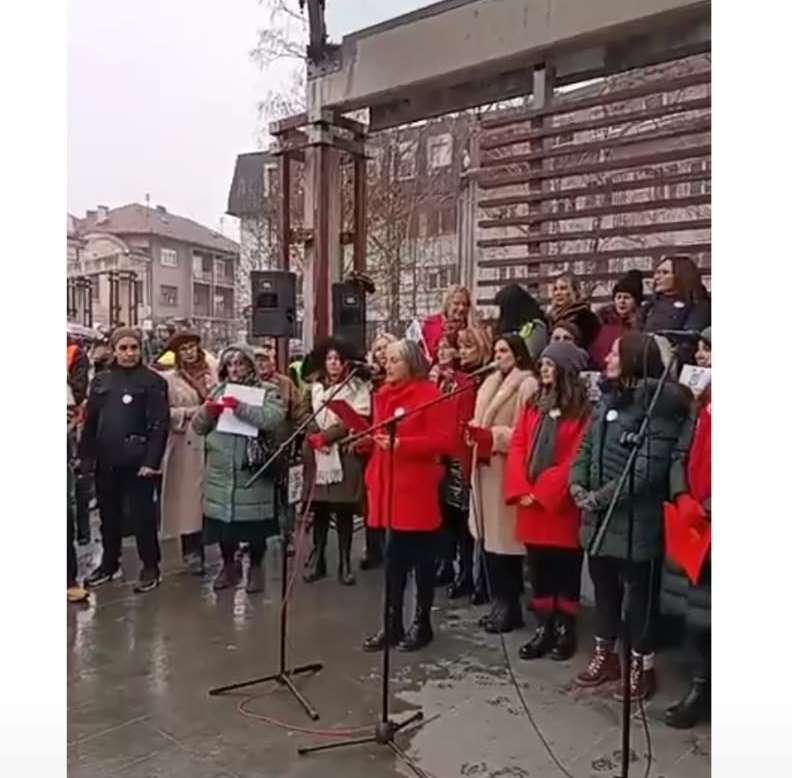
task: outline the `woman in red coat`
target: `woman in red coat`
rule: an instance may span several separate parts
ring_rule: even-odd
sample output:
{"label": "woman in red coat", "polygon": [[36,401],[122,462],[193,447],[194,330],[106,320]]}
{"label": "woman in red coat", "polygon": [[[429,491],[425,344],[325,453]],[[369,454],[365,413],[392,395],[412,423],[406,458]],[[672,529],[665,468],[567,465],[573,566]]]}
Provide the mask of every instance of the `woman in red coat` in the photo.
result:
{"label": "woman in red coat", "polygon": [[538,621],[534,636],[518,651],[522,659],[536,659],[550,652],[551,658],[560,661],[570,658],[576,650],[575,618],[579,608],[581,571],[583,555],[578,538],[580,513],[569,494],[569,472],[589,422],[590,408],[585,387],[577,377],[588,361],[587,353],[570,342],[551,343],[542,353],[540,368],[540,388],[517,423],[508,453],[505,480],[506,503],[518,505],[516,535],[525,544],[530,556],[533,594],[532,605]]}
{"label": "woman in red coat", "polygon": [[[373,451],[366,470],[366,484],[368,495],[368,526],[388,529],[386,545],[386,574],[389,578],[390,600],[387,616],[390,642],[402,651],[416,651],[433,640],[430,616],[434,592],[434,573],[438,531],[442,522],[439,501],[439,485],[444,472],[440,459],[454,452],[454,420],[446,403],[440,403],[414,414],[409,411],[443,395],[428,379],[428,366],[419,345],[403,340],[388,346],[385,383],[374,397],[374,425],[398,416],[405,417],[397,424],[394,448],[391,452],[389,433],[384,428],[373,435]],[[415,570],[416,604],[414,621],[408,632],[404,633],[402,613],[405,587],[410,570]],[[385,646],[385,629],[363,641],[364,651],[379,651]]]}

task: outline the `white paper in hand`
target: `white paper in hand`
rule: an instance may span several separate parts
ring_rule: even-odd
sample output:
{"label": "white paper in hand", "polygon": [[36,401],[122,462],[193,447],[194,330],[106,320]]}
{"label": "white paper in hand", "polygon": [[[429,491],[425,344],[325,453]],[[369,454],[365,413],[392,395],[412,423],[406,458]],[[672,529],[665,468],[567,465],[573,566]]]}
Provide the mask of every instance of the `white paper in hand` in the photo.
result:
{"label": "white paper in hand", "polygon": [[[229,409],[225,409],[220,416],[216,428],[218,432],[231,434],[242,435],[248,437],[256,437],[259,431],[257,428],[240,419]],[[264,398],[264,388],[233,384],[227,384],[224,390],[223,397],[234,397],[241,402],[256,406],[261,406]]]}
{"label": "white paper in hand", "polygon": [[702,367],[686,364],[683,367],[679,377],[679,383],[687,386],[696,397],[700,396],[706,389],[709,385],[711,380],[711,368]]}

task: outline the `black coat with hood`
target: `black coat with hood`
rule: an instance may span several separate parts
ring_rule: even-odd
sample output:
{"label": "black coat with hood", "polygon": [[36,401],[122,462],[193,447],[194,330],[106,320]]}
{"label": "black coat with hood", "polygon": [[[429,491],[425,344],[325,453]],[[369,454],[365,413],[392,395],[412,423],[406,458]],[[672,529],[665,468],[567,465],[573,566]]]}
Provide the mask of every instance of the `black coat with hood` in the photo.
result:
{"label": "black coat with hood", "polygon": [[[570,489],[577,485],[595,494],[597,506],[595,511],[583,511],[580,534],[581,543],[586,550],[606,512],[628,458],[631,447],[625,440],[628,434],[637,432],[659,380],[650,378],[638,382],[634,388],[606,391],[594,411],[591,424],[570,473]],[[634,493],[634,522],[632,558],[637,562],[660,559],[663,554],[663,502],[668,499],[669,475],[673,452],[690,407],[690,393],[683,387],[673,382],[666,384],[657,403],[651,424],[638,453],[635,464]],[[629,489],[627,484],[618,501],[597,556],[627,559]]]}

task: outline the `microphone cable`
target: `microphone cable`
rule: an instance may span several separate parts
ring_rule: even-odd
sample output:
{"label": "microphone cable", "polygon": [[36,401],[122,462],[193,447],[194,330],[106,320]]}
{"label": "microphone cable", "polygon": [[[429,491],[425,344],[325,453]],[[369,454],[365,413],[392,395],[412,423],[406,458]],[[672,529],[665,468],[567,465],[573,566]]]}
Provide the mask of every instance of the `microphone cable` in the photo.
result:
{"label": "microphone cable", "polygon": [[[505,666],[511,683],[519,699],[525,714],[537,737],[540,741],[547,754],[559,771],[567,778],[575,778],[571,772],[563,765],[553,750],[544,734],[534,718],[525,699],[523,692],[517,679],[511,662],[503,633],[498,633]],[[471,488],[470,507],[473,512],[475,525],[478,529],[481,541],[482,569],[484,574],[487,597],[492,600],[492,589],[485,549],[485,535],[483,518],[479,516],[478,505]],[[474,461],[476,469],[474,476],[478,476],[478,469]],[[478,492],[481,493],[480,483]]]}

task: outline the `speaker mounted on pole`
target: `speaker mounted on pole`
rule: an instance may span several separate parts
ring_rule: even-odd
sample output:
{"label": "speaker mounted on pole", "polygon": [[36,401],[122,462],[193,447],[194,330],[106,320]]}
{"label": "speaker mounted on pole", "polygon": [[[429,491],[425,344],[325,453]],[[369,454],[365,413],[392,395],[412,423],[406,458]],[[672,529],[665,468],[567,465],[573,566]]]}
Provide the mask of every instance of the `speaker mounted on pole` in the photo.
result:
{"label": "speaker mounted on pole", "polygon": [[333,283],[332,290],[333,335],[349,344],[360,357],[366,353],[366,290],[360,284],[349,281]]}
{"label": "speaker mounted on pole", "polygon": [[291,338],[295,336],[296,320],[296,274],[287,271],[272,270],[268,271],[251,271],[252,312],[251,333],[253,337]]}

